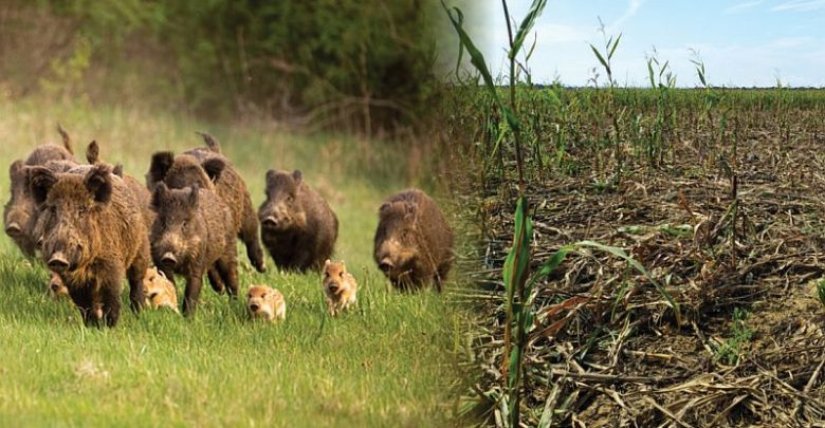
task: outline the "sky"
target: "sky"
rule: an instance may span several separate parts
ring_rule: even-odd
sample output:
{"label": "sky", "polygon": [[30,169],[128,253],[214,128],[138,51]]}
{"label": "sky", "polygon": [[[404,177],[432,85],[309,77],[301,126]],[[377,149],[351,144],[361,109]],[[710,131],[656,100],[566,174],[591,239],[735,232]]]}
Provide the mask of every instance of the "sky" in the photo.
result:
{"label": "sky", "polygon": [[[825,87],[825,0],[549,0],[546,9],[534,28],[537,44],[529,65],[535,83],[550,83],[557,79],[566,85],[585,86],[593,76],[593,68],[600,65],[587,43],[603,47],[604,39],[599,30],[599,18],[603,22],[608,36],[622,34],[622,38],[613,60],[614,79],[622,86],[649,86],[646,60],[655,50],[661,62],[669,61],[679,87],[693,87],[699,84],[694,65],[689,61],[697,55],[704,62],[708,81],[711,85],[744,87],[757,86],[775,86],[778,79],[783,85]],[[507,33],[500,0],[469,0],[479,9],[467,17],[468,30],[483,52],[494,74],[504,74]],[[508,0],[511,16],[519,23],[533,0]],[[605,74],[599,70],[603,83]]]}

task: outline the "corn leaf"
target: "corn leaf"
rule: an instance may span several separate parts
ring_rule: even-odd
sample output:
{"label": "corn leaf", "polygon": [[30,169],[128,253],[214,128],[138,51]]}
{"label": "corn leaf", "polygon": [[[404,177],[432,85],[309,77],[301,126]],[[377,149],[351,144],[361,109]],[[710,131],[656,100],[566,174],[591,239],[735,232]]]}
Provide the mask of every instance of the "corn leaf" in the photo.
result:
{"label": "corn leaf", "polygon": [[619,34],[619,35],[613,43],[608,54],[608,59],[612,59],[613,56],[616,50],[619,45],[622,35],[622,33]]}
{"label": "corn leaf", "polygon": [[498,105],[502,107],[502,103],[498,95],[493,79],[487,66],[483,55],[463,28],[463,15],[457,7],[453,7],[452,10],[442,1],[442,5],[447,13],[449,18],[459,37],[461,43],[466,49],[471,58],[471,63],[481,74],[486,87],[489,91]]}
{"label": "corn leaf", "polygon": [[598,50],[594,45],[590,44],[590,46],[593,52],[594,53],[601,64],[610,75],[611,72],[610,67],[609,67],[607,62]]}
{"label": "corn leaf", "polygon": [[524,41],[538,18],[542,13],[548,0],[534,0],[527,14],[522,21],[517,32],[509,53],[509,58],[514,59],[524,42]]}

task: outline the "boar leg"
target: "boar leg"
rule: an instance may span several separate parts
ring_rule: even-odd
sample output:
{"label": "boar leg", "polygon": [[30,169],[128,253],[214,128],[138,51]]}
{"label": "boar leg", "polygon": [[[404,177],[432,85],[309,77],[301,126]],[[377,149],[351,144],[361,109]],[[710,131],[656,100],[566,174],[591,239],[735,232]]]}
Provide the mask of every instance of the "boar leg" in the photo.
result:
{"label": "boar leg", "polygon": [[[121,275],[110,279],[104,279],[104,281],[101,285],[101,296],[104,321],[108,327],[113,327],[118,323],[121,308],[120,293],[120,288],[119,286]],[[142,296],[142,284],[139,288]],[[130,298],[131,296],[131,290],[130,291]]]}
{"label": "boar leg", "polygon": [[182,307],[185,316],[190,316],[194,315],[203,283],[203,276],[204,272],[200,269],[196,269],[186,274],[186,282],[185,295]]}
{"label": "boar leg", "polygon": [[210,283],[214,291],[219,294],[223,293],[225,288],[224,283],[219,272],[213,267],[208,270],[207,275]]}
{"label": "boar leg", "polygon": [[72,300],[78,308],[85,325],[88,326],[98,326],[98,319],[95,313],[92,294],[93,284],[87,284],[86,286],[78,287],[71,287],[69,290],[69,294]]}
{"label": "boar leg", "polygon": [[140,312],[145,301],[145,296],[143,284],[143,278],[149,268],[149,259],[139,255],[138,257],[128,269],[127,274],[130,290],[129,289],[130,304],[132,311],[136,313]]}
{"label": "boar leg", "polygon": [[305,272],[310,269],[317,269],[321,267],[321,264],[315,265],[313,263],[313,251],[305,249],[295,251],[292,258],[293,267],[297,270],[301,272]]}
{"label": "boar leg", "polygon": [[438,269],[433,279],[437,291],[440,292],[443,290],[443,282],[447,279],[447,274],[450,268],[450,264],[444,263],[438,267]]}
{"label": "boar leg", "polygon": [[266,271],[263,251],[261,245],[258,239],[258,221],[256,213],[251,206],[250,201],[244,209],[243,219],[243,223],[239,232],[239,238],[244,242],[249,260],[253,266],[257,271],[262,273]]}
{"label": "boar leg", "polygon": [[228,293],[231,298],[237,297],[239,287],[238,282],[237,261],[233,258],[230,257],[226,258],[222,258],[215,262],[215,269],[220,273],[221,277],[226,284]]}
{"label": "boar leg", "polygon": [[172,285],[176,287],[175,278],[174,274],[175,274],[174,270],[170,268],[161,266],[156,266],[158,270],[162,271],[163,273],[166,277],[172,284]]}

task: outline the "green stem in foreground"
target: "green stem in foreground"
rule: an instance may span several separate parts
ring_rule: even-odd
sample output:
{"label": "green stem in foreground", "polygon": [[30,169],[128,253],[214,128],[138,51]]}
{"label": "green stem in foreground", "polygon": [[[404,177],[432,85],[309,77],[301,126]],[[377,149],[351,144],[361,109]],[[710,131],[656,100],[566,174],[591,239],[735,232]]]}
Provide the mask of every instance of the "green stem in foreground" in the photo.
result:
{"label": "green stem in foreground", "polygon": [[[513,36],[510,16],[506,0],[502,0],[502,5],[504,12],[507,25],[509,46],[509,54],[508,56],[510,69],[509,78],[510,106],[512,113],[517,118],[518,112],[516,96],[516,57],[518,48],[515,44]],[[519,188],[519,193],[522,197],[526,192],[523,171],[523,161],[521,147],[520,129],[516,126],[513,130],[514,139]]]}

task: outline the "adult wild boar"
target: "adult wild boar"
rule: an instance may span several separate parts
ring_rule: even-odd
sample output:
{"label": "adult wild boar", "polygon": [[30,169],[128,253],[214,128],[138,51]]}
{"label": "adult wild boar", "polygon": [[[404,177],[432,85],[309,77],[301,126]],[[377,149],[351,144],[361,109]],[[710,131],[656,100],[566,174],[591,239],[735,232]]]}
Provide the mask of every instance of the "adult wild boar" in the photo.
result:
{"label": "adult wild boar", "polygon": [[70,140],[68,135],[58,124],[58,129],[63,139],[63,146],[52,144],[41,145],[32,151],[25,160],[17,160],[12,163],[9,168],[11,196],[4,209],[4,225],[5,233],[10,237],[26,256],[31,257],[35,255],[36,239],[33,232],[37,217],[36,206],[30,192],[26,167],[31,166],[44,165],[51,161],[63,161],[69,164],[75,164]]}
{"label": "adult wild boar", "polygon": [[209,188],[203,189],[197,184],[180,189],[171,189],[162,181],[156,187],[152,196],[152,208],[156,211],[157,216],[151,230],[151,245],[152,257],[156,265],[166,272],[173,272],[185,276],[186,284],[183,311],[185,315],[192,315],[196,309],[203,281],[203,275],[211,269],[219,276],[231,296],[238,296],[238,279],[235,237],[231,212],[217,195]]}
{"label": "adult wild boar", "polygon": [[453,258],[453,232],[435,201],[422,191],[417,189],[410,189],[392,196],[383,203],[379,211],[379,222],[374,241],[374,258],[379,267],[397,289],[419,288],[431,281],[435,282],[436,289],[440,291],[452,264]]}
{"label": "adult wild boar", "polygon": [[338,219],[325,200],[303,180],[301,171],[296,170],[291,173],[284,171],[269,170],[266,175],[266,199],[259,208],[258,216],[262,226],[262,241],[278,267],[288,270],[306,271],[310,269],[319,270],[324,266],[324,261],[331,257],[338,234]]}
{"label": "adult wild boar", "polygon": [[258,222],[246,184],[226,157],[221,154],[218,142],[208,134],[202,134],[206,147],[194,148],[176,156],[171,152],[158,152],[153,155],[149,172],[146,176],[147,185],[151,192],[161,181],[174,190],[197,184],[202,189],[213,189],[216,194],[230,210],[232,218],[232,229],[237,237],[245,244],[248,257],[252,265],[260,272],[265,272],[263,253],[258,237]]}
{"label": "adult wild boar", "polygon": [[139,311],[144,300],[142,280],[150,261],[148,234],[138,202],[121,178],[113,175],[109,165],[97,165],[89,168],[86,173],[57,173],[45,167],[29,167],[29,174],[31,192],[40,211],[38,222],[43,231],[40,249],[42,257],[50,269],[59,275],[87,325],[97,325],[102,319],[110,328],[117,324],[120,313],[121,280],[125,275],[129,281],[131,306],[134,311]]}

